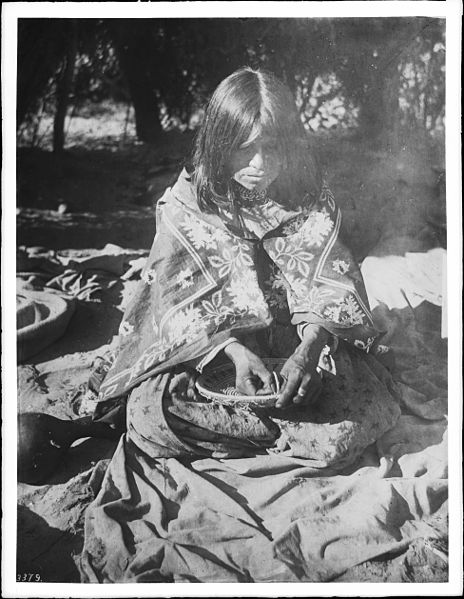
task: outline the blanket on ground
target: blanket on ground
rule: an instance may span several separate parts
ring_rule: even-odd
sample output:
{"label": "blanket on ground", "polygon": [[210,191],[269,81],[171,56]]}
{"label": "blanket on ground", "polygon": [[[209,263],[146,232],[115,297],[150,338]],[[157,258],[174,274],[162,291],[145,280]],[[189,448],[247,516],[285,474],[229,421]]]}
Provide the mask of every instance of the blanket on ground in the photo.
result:
{"label": "blanket on ground", "polygon": [[[427,301],[425,315],[420,312],[421,304],[390,308],[373,284],[371,291],[377,302],[378,323],[388,333],[390,342],[405,359],[397,366],[396,375],[402,386],[402,416],[397,427],[383,435],[376,445],[366,449],[355,464],[347,465],[342,471],[329,467],[316,467],[308,460],[285,454],[232,459],[154,457],[136,443],[130,432],[122,437],[108,469],[97,497],[86,511],[85,540],[81,561],[82,580],[92,582],[122,582],[185,581],[219,582],[326,581],[334,579],[351,567],[381,555],[402,552],[416,539],[443,539],[447,533],[447,489],[446,404],[441,400],[446,394],[446,377],[442,378],[447,357],[440,335],[441,315],[437,318]],[[431,385],[420,385],[427,367],[437,373]],[[422,291],[418,288],[413,291],[418,297]]]}
{"label": "blanket on ground", "polygon": [[27,248],[23,246],[19,247],[17,252],[16,297],[18,362],[23,362],[36,355],[63,335],[75,310],[77,301],[100,301],[111,293],[113,295],[120,290],[122,277],[129,278],[138,266],[137,262],[144,253],[138,250],[127,250],[112,244],[107,244],[102,250],[71,250],[53,251],[38,247]]}
{"label": "blanket on ground", "polygon": [[[447,480],[427,475],[415,478],[389,478],[392,461],[383,458],[379,466],[360,464],[354,473],[339,475],[330,470],[314,470],[305,460],[272,456],[226,460],[205,459],[185,462],[173,458],[153,460],[122,438],[109,467],[97,500],[87,509],[84,550],[81,563],[83,582],[265,582],[330,581],[354,565],[386,553],[404,551],[412,540],[419,538],[438,538],[446,533],[446,521],[437,517],[439,510],[446,514]],[[446,448],[439,446],[433,466],[444,462]]]}
{"label": "blanket on ground", "polygon": [[[340,507],[332,529],[341,533],[350,522],[354,504],[346,503],[346,495],[336,496],[336,487],[349,493],[359,473],[359,484],[353,495],[358,501],[350,534],[359,536],[346,536],[345,560],[330,575],[331,579],[344,569],[343,581],[429,582],[446,580],[447,514],[446,490],[447,476],[446,420],[447,402],[447,374],[446,343],[440,336],[441,308],[429,302],[441,294],[441,283],[434,277],[436,295],[422,294],[429,300],[398,305],[382,300],[386,287],[392,292],[402,286],[405,260],[392,262],[388,255],[377,265],[390,281],[377,292],[370,282],[370,271],[363,272],[377,326],[387,332],[383,339],[396,353],[395,381],[401,388],[402,415],[396,426],[379,440],[378,447],[370,446],[356,463],[339,473],[329,468],[313,470],[314,486],[325,484],[334,491],[335,502],[328,511],[318,511],[316,504],[308,535],[303,531],[302,540],[311,540],[312,530],[323,530],[326,514],[332,512],[341,497]],[[101,476],[94,480],[85,501],[81,500],[90,473],[106,471],[107,461],[91,466],[96,460],[113,454],[113,444],[89,440],[72,448],[55,478],[43,487],[19,485],[18,498],[30,516],[24,519],[20,510],[18,524],[18,572],[40,572],[43,581],[78,581],[73,559],[79,561],[83,543],[82,516],[90,498],[98,496],[99,509],[103,509],[103,501],[124,497],[127,517],[138,504],[137,498],[125,492],[120,479],[110,470],[104,484]],[[79,391],[88,377],[95,356],[104,354],[118,325],[107,316],[117,298],[105,298],[103,305],[95,302],[81,302],[64,337],[53,346],[53,354],[39,354],[33,366],[19,366],[19,409],[46,411],[62,418],[74,418],[80,399]],[[208,495],[190,480],[200,476],[205,479],[228,464],[245,476],[249,467],[249,482],[273,481],[275,499],[281,494],[284,505],[292,484],[284,475],[308,465],[307,461],[285,455],[223,461],[214,459],[188,460],[173,458],[157,461],[169,474],[159,489],[155,479],[146,505],[137,513],[146,512],[137,526],[151,527],[153,542],[160,544],[153,523],[157,514],[162,514],[161,505],[152,503],[163,494],[164,485],[178,486],[179,494],[164,504],[169,513],[164,525],[173,529],[183,493],[191,485],[200,501]],[[187,560],[183,567],[191,575],[177,575],[180,565],[167,555],[163,567],[163,579],[209,579],[199,562],[214,553],[199,549],[197,555],[186,553],[192,547],[188,538],[180,550]],[[393,531],[392,525],[400,520],[398,514],[407,519],[396,531],[396,547],[400,553],[384,554],[382,560],[362,561],[375,554],[371,524],[386,522],[386,530]],[[117,579],[118,571],[110,572],[117,552],[108,537],[106,548],[100,544],[101,552],[94,552],[91,544],[86,547],[86,558],[98,572],[102,560],[108,564],[101,579]],[[124,523],[118,503],[119,521],[117,528],[133,553],[122,553],[130,563],[137,553],[139,535],[130,536],[132,523]],[[221,515],[225,500],[244,502],[232,487],[233,482],[221,483],[222,496],[216,511]],[[424,275],[430,274],[430,255],[425,252],[414,256],[423,265]],[[124,280],[123,307],[137,281]],[[377,473],[378,502],[370,491],[372,478],[363,475]],[[130,482],[142,480],[129,463],[126,471]],[[324,560],[330,557],[329,548],[342,548],[341,538],[322,552]],[[409,515],[404,509],[413,494],[417,497]],[[410,525],[417,528],[414,535],[404,531]],[[201,526],[200,517],[191,526],[192,531]],[[377,452],[387,458],[380,467]],[[84,331],[88,338],[86,345],[80,340]],[[440,493],[434,492],[434,485],[442,485]],[[82,579],[100,576],[91,572]],[[203,463],[212,467],[200,472]],[[81,415],[94,409],[94,402]],[[379,546],[379,556],[387,545]],[[162,543],[169,547],[169,536]],[[369,551],[360,551],[367,543]],[[177,462],[184,467],[175,470]],[[138,579],[143,580],[142,567]],[[301,470],[302,478],[309,471]],[[413,291],[421,293],[419,285]],[[192,533],[192,544],[197,542]]]}

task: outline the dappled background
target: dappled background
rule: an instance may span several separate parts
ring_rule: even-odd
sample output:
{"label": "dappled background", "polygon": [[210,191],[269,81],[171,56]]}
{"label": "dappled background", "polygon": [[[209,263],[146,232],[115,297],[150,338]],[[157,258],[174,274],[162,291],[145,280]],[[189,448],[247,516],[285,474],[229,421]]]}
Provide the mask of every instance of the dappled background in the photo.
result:
{"label": "dappled background", "polygon": [[150,247],[154,230],[153,207],[167,185],[173,181],[192,145],[193,135],[203,115],[204,104],[219,81],[244,64],[271,70],[286,82],[293,92],[302,119],[315,144],[323,168],[345,214],[345,234],[360,260],[382,239],[401,229],[407,236],[430,220],[444,225],[445,20],[417,18],[272,19],[23,19],[19,20],[17,129],[18,141],[18,242],[55,248],[100,246],[108,241],[134,247]]}

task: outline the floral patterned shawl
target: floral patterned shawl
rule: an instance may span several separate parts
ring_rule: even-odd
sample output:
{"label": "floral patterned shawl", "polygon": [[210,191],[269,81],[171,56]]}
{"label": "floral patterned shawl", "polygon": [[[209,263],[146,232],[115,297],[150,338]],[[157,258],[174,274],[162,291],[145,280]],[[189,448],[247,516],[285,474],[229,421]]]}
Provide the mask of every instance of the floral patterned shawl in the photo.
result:
{"label": "floral patterned shawl", "polygon": [[[167,371],[178,364],[202,357],[216,345],[229,337],[267,328],[273,320],[273,304],[286,302],[294,325],[304,322],[321,323],[326,329],[367,352],[378,334],[374,328],[362,279],[357,263],[338,239],[341,221],[341,215],[328,188],[324,185],[318,201],[297,211],[287,210],[271,200],[263,206],[243,208],[243,216],[250,224],[247,237],[226,224],[230,215],[217,216],[203,213],[199,210],[188,173],[184,170],[173,188],[167,190],[157,205],[155,238],[138,288],[121,323],[119,352],[100,389],[100,401],[104,403],[121,396],[150,376]],[[272,264],[271,276],[263,282],[259,264],[263,255]]]}

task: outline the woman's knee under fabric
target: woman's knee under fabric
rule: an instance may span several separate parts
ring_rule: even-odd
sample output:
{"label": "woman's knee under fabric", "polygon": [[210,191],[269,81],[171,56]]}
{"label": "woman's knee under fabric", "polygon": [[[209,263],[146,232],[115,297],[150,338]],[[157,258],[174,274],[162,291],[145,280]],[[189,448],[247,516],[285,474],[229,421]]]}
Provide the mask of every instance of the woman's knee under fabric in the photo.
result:
{"label": "woman's knee under fabric", "polygon": [[252,455],[273,445],[280,434],[278,426],[265,416],[261,417],[247,410],[230,408],[208,402],[197,402],[169,393],[170,382],[175,374],[167,373],[147,380],[134,389],[128,398],[127,411],[128,434],[134,443],[152,457],[169,457],[183,455],[194,455],[220,457],[237,457]]}
{"label": "woman's knee under fabric", "polygon": [[373,357],[346,345],[341,345],[335,357],[337,372],[336,376],[326,374],[323,386],[323,390],[316,404],[308,408],[297,408],[290,410],[278,420],[281,433],[276,450],[290,456],[309,458],[316,461],[318,466],[336,465],[340,466],[347,465],[355,461],[366,447],[378,440],[382,435],[394,426],[400,415],[400,410],[397,392],[387,369]]}
{"label": "woman's knee under fabric", "polygon": [[316,404],[284,410],[275,409],[257,413],[249,410],[224,406],[208,402],[191,401],[178,395],[169,393],[169,383],[175,375],[171,373],[162,374],[147,380],[134,389],[128,398],[127,411],[128,435],[139,448],[152,457],[195,456],[228,457],[242,457],[270,451],[312,460],[315,465],[323,466],[353,462],[366,447],[374,442],[395,424],[400,412],[388,371],[376,359],[343,344],[335,357],[337,376],[325,376],[323,391]]}

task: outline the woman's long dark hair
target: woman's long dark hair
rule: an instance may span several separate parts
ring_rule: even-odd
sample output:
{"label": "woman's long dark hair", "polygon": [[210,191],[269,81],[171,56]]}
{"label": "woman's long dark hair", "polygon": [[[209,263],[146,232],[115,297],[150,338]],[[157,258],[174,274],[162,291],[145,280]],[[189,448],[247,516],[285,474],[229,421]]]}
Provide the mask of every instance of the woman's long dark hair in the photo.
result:
{"label": "woman's long dark hair", "polygon": [[298,113],[290,90],[271,73],[244,67],[224,79],[216,89],[207,107],[204,119],[196,137],[193,159],[194,172],[193,177],[200,209],[206,212],[217,212],[219,207],[227,207],[233,202],[232,173],[227,171],[231,156],[250,136],[256,129],[271,136],[277,141],[279,154],[282,160],[282,169],[277,180],[272,184],[277,202],[289,207],[295,207],[319,196],[321,184],[319,170],[309,144],[309,140]]}

